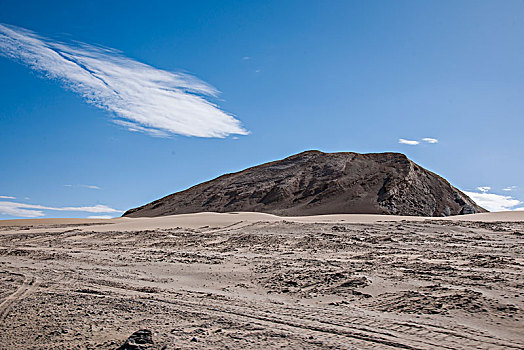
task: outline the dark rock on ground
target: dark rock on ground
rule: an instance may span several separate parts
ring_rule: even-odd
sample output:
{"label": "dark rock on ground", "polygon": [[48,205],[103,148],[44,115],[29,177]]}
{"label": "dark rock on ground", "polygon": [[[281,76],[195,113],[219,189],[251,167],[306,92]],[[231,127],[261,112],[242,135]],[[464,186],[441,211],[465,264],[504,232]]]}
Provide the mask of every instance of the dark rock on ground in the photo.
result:
{"label": "dark rock on ground", "polygon": [[123,216],[134,217],[148,217],[201,212],[226,212],[245,211],[262,212],[286,216],[354,213],[407,215],[412,216],[444,216],[483,212],[487,211],[474,203],[470,198],[441,177],[419,166],[400,153],[381,153],[361,154],[349,152],[333,153],[325,153],[318,151],[307,151],[284,159],[260,165],[232,174],[227,174],[165,197],[140,207],[127,211]]}
{"label": "dark rock on ground", "polygon": [[146,329],[142,329],[135,332],[128,338],[124,344],[116,350],[139,350],[152,349],[153,342],[152,337],[152,332]]}

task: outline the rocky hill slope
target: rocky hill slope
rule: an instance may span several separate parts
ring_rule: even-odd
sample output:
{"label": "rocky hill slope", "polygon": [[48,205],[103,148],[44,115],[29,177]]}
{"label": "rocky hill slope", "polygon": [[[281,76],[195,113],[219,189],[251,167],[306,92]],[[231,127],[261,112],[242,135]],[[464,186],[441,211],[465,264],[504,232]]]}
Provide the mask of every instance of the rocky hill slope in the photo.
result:
{"label": "rocky hill slope", "polygon": [[382,153],[362,154],[349,152],[333,153],[325,153],[318,151],[307,151],[281,160],[263,164],[235,173],[223,175],[213,180],[196,185],[186,190],[172,194],[140,207],[128,210],[123,216],[134,217],[149,217],[208,211],[219,212],[252,211],[288,216],[350,213],[388,214],[418,216],[444,216],[482,212],[487,211],[473,202],[470,198],[441,177],[419,166],[400,153]]}

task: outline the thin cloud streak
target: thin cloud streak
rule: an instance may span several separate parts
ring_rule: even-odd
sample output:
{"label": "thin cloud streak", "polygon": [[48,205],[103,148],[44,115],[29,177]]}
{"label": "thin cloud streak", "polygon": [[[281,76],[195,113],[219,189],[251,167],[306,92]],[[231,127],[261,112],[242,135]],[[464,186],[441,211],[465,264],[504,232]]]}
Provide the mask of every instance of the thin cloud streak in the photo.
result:
{"label": "thin cloud streak", "polygon": [[438,143],[438,139],[432,138],[423,138],[422,141],[432,144]]}
{"label": "thin cloud streak", "polygon": [[164,71],[126,57],[114,49],[103,48],[82,43],[68,44],[55,41],[18,27],[0,24],[0,55],[25,64],[33,70],[43,73],[46,78],[58,80],[67,88],[79,94],[89,103],[113,113],[115,122],[129,130],[143,132],[156,136],[168,136],[172,134],[201,137],[215,137],[222,138],[232,134],[248,135],[248,133],[233,116],[223,111],[215,104],[207,99],[218,96],[218,91],[210,85],[187,74]]}
{"label": "thin cloud streak", "polygon": [[16,197],[8,196],[0,196],[0,199],[16,199]]}
{"label": "thin cloud streak", "polygon": [[14,202],[4,201],[0,201],[0,214],[18,217],[37,217],[46,216],[42,210],[61,211],[74,211],[94,213],[118,213],[122,211],[111,208],[105,205],[100,205],[80,207],[51,207],[33,204],[20,203]]}
{"label": "thin cloud streak", "polygon": [[94,185],[88,185],[82,184],[78,185],[66,184],[65,187],[71,187],[69,188],[76,187],[91,189],[100,190],[102,189],[98,186]]}
{"label": "thin cloud streak", "polygon": [[431,144],[435,144],[439,142],[438,139],[433,138],[429,138],[425,137],[427,138],[422,138],[421,140],[422,141],[415,140],[409,140],[401,138],[399,138],[398,143],[402,144],[411,145],[413,146],[421,144],[421,141],[423,142]]}
{"label": "thin cloud streak", "polygon": [[398,141],[400,144],[413,145],[417,145],[421,142],[413,140],[408,140],[400,138]]}

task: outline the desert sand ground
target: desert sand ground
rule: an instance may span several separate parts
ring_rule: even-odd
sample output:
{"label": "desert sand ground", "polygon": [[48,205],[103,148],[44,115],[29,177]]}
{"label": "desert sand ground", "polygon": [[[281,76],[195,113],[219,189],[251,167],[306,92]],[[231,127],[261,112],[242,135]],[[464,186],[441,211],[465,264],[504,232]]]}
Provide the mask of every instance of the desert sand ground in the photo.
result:
{"label": "desert sand ground", "polygon": [[343,215],[285,218],[265,214],[245,213],[218,214],[206,213],[154,218],[95,220],[56,219],[0,221],[0,349],[116,349],[137,329],[151,329],[156,349],[395,349],[524,349],[524,255],[524,212],[471,215],[443,219],[368,215]]}

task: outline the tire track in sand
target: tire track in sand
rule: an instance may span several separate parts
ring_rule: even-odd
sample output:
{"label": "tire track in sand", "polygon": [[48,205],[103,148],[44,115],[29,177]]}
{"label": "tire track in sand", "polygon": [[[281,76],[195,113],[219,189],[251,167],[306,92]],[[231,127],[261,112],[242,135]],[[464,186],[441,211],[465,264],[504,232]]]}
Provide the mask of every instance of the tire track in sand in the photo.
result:
{"label": "tire track in sand", "polygon": [[4,321],[12,307],[20,300],[26,296],[34,291],[37,287],[39,283],[38,279],[32,276],[20,273],[16,273],[8,271],[2,271],[5,273],[24,277],[24,281],[17,289],[17,290],[7,297],[0,305],[0,324]]}

